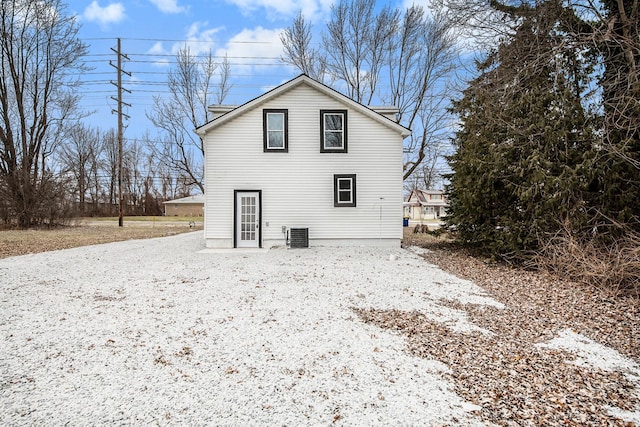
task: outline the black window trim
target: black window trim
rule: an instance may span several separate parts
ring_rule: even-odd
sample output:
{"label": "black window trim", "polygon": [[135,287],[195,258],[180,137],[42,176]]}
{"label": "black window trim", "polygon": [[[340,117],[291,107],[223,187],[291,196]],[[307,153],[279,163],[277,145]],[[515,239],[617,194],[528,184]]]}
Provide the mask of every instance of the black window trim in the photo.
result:
{"label": "black window trim", "polygon": [[[348,153],[348,139],[347,122],[348,124],[347,110],[339,109],[332,109],[328,110],[320,110],[320,153]],[[343,139],[343,144],[341,148],[325,148],[325,122],[324,120],[325,114],[343,114],[343,127],[342,131]]]}
{"label": "black window trim", "polygon": [[[334,207],[356,207],[357,205],[356,200],[356,174],[334,174]],[[347,203],[339,201],[339,179],[351,179],[351,186],[350,190],[351,194],[351,202]]]}
{"label": "black window trim", "polygon": [[[288,152],[288,109],[263,109],[263,152]],[[267,119],[268,115],[273,113],[279,113],[284,115],[284,147],[282,148],[268,147],[268,127]]]}

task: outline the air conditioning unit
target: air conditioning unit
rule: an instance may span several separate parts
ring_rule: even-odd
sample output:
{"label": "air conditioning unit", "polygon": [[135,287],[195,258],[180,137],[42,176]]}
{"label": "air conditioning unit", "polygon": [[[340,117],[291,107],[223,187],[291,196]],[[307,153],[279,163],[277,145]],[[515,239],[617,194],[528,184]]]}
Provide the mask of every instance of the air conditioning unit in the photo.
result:
{"label": "air conditioning unit", "polygon": [[309,248],[308,228],[290,228],[290,248]]}

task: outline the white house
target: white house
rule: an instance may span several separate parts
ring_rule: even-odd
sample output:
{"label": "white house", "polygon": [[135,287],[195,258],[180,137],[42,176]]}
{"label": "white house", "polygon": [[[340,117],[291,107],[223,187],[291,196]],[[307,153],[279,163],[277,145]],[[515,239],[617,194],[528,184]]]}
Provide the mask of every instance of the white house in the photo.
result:
{"label": "white house", "polygon": [[404,205],[405,211],[404,216],[413,220],[419,220],[438,219],[446,216],[449,205],[443,190],[423,190],[417,189],[412,191]]}
{"label": "white house", "polygon": [[402,235],[403,140],[411,131],[392,120],[397,110],[389,107],[368,108],[303,74],[238,107],[214,106],[209,109],[214,115],[214,119],[196,130],[204,138],[205,154],[205,212],[204,231],[207,248],[270,247],[300,240],[311,245],[370,245],[399,247]]}

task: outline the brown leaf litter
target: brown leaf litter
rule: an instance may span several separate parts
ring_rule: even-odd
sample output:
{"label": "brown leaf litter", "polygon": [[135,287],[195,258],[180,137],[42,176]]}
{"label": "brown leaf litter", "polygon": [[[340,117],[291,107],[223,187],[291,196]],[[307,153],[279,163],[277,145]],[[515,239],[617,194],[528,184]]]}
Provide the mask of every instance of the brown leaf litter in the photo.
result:
{"label": "brown leaf litter", "polygon": [[489,331],[466,333],[455,332],[417,312],[404,312],[396,310],[354,309],[362,320],[386,329],[396,330],[406,335],[408,351],[419,357],[434,358],[449,366],[456,392],[465,399],[481,407],[478,415],[486,422],[504,426],[538,425],[601,426],[634,426],[608,413],[607,406],[633,411],[639,404],[637,387],[621,372],[610,372],[578,366],[570,363],[576,356],[561,350],[538,348],[536,344],[547,342],[563,329],[571,329],[636,361],[640,358],[638,321],[640,317],[640,305],[636,299],[612,298],[604,292],[542,274],[501,265],[493,265],[459,252],[438,248],[423,254],[426,260],[455,275],[472,281],[487,291],[491,297],[505,304],[505,309],[460,303],[453,301],[440,301],[446,306],[465,311],[473,323]]}

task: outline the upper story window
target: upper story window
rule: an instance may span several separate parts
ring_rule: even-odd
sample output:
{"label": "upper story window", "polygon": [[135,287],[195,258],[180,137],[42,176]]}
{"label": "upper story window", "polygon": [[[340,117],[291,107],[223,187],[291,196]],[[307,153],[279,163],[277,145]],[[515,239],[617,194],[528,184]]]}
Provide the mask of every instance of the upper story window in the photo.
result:
{"label": "upper story window", "polygon": [[442,196],[438,194],[432,194],[431,197],[432,200],[442,200]]}
{"label": "upper story window", "polygon": [[322,153],[329,152],[347,152],[347,110],[320,110],[321,145],[320,150]]}
{"label": "upper story window", "polygon": [[334,177],[334,207],[356,207],[356,174],[340,175],[336,174]]}
{"label": "upper story window", "polygon": [[284,109],[265,109],[263,112],[263,132],[264,152],[288,152],[288,110]]}

